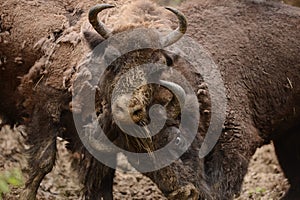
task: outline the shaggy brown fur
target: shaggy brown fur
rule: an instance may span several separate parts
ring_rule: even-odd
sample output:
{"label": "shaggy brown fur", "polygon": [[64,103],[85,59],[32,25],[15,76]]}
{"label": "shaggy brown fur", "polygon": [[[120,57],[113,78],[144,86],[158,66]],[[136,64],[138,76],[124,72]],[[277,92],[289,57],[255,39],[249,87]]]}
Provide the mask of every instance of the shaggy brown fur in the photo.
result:
{"label": "shaggy brown fur", "polygon": [[277,3],[269,2],[256,3],[252,1],[237,1],[233,0],[221,1],[210,1],[202,0],[184,3],[181,8],[189,20],[189,27],[188,34],[210,52],[212,57],[220,69],[227,90],[228,108],[227,120],[224,125],[223,133],[216,147],[205,159],[205,168],[206,174],[209,178],[209,184],[215,199],[231,199],[233,195],[239,193],[243,178],[247,170],[249,159],[258,147],[273,140],[276,148],[277,155],[285,173],[291,184],[290,192],[286,194],[286,199],[300,199],[300,175],[298,170],[300,166],[300,152],[298,146],[299,136],[300,104],[300,90],[299,86],[300,80],[300,62],[299,58],[300,46],[299,26],[300,22],[300,12],[299,8]]}
{"label": "shaggy brown fur", "polygon": [[[299,89],[298,84],[300,80],[299,59],[297,55],[299,51],[299,36],[295,27],[299,27],[299,9],[277,3],[273,3],[250,1],[228,1],[224,2],[210,1],[202,1],[184,4],[183,8],[190,18],[190,34],[202,44],[211,53],[214,60],[218,65],[223,76],[227,92],[228,104],[227,117],[225,122],[222,136],[214,149],[205,159],[203,165],[205,174],[199,173],[196,181],[190,180],[197,188],[201,198],[230,199],[239,193],[242,181],[247,169],[249,160],[258,147],[273,140],[284,170],[291,183],[291,188],[285,198],[290,199],[299,199],[299,175],[293,163],[299,168],[300,162],[298,158],[299,151],[295,142],[290,142],[291,146],[288,146],[288,141],[295,141],[299,139],[297,134],[299,117]],[[177,176],[171,172],[176,172],[176,163],[154,174],[148,174],[160,187],[167,194],[175,185],[179,184],[172,178]],[[185,161],[191,165],[198,162],[198,166],[202,166],[202,162],[192,157],[193,153],[189,152]],[[202,140],[201,139],[193,144],[190,151],[195,151]],[[281,139],[283,132],[290,132],[287,140]],[[184,68],[180,70],[184,72],[189,68],[187,63],[181,63]],[[200,136],[205,134],[205,128],[198,131]],[[201,124],[207,124],[210,118],[206,118]],[[194,82],[194,86],[200,85],[202,81]],[[160,137],[154,144],[158,145],[161,141]],[[173,67],[180,65],[176,60]],[[205,182],[197,186],[200,180]],[[181,185],[185,178],[181,177]],[[203,23],[199,27],[199,21]],[[206,113],[210,111],[208,106]],[[206,191],[206,183],[209,189]],[[198,7],[194,8],[195,3]],[[165,132],[169,133],[168,128]],[[191,80],[195,80],[194,76]]]}
{"label": "shaggy brown fur", "polygon": [[[0,100],[0,115],[3,119],[3,124],[7,123],[12,125],[19,124],[21,119],[20,112],[15,105],[20,97],[17,88],[20,83],[20,77],[24,76],[39,58],[43,57],[43,53],[39,48],[35,48],[36,43],[42,38],[47,37],[56,39],[60,37],[64,30],[72,26],[76,25],[81,17],[83,12],[89,9],[95,3],[92,1],[86,0],[84,5],[79,1],[71,1],[51,0],[46,2],[42,1],[26,1],[8,0],[10,1],[2,0],[0,2],[0,66],[1,70],[0,75]],[[60,56],[64,59],[66,54],[71,52],[62,52]]]}
{"label": "shaggy brown fur", "polygon": [[[213,1],[201,0],[183,4],[181,8],[189,21],[188,34],[207,49],[219,67],[224,80],[227,91],[228,108],[222,136],[212,152],[204,159],[198,158],[198,148],[202,142],[210,121],[210,106],[209,93],[200,75],[190,70],[189,64],[163,51],[155,51],[155,57],[182,72],[193,85],[200,104],[201,119],[197,137],[190,148],[180,159],[164,169],[147,174],[170,199],[232,199],[234,195],[238,194],[251,157],[258,147],[273,140],[282,167],[291,184],[290,190],[285,199],[300,199],[300,176],[298,170],[300,166],[298,142],[299,138],[300,78],[300,64],[299,60],[300,44],[299,32],[300,14],[299,9],[275,3],[257,3],[253,1],[239,0]],[[62,16],[61,20],[47,20],[54,28],[64,20],[68,26],[53,30],[46,25],[36,24],[37,37],[21,25],[24,17],[33,15],[27,13],[23,16],[13,15],[8,12],[13,5],[8,5],[7,1],[1,5],[0,13],[6,12],[1,18],[1,37],[5,38],[10,32],[10,25],[6,21],[10,17],[15,19],[13,26],[20,27],[20,31],[13,33],[8,43],[0,43],[1,62],[7,60],[5,75],[0,74],[1,89],[2,89],[0,113],[13,123],[22,117],[26,117],[28,137],[27,141],[31,146],[30,153],[30,178],[27,182],[25,191],[21,198],[33,200],[41,180],[54,166],[56,151],[56,137],[60,136],[69,141],[68,148],[74,152],[80,152],[80,176],[85,186],[84,192],[87,199],[112,199],[112,182],[115,171],[100,163],[87,152],[77,135],[73,122],[72,112],[82,118],[82,125],[86,125],[85,120],[89,118],[91,108],[81,104],[82,99],[78,98],[70,106],[72,91],[91,91],[95,85],[91,82],[93,78],[87,65],[90,51],[81,36],[80,29],[84,31],[89,29],[82,25],[86,19],[67,14]],[[162,21],[162,11],[152,4],[139,1],[119,10],[106,11],[103,21],[114,29],[114,33],[139,27],[153,27],[164,31],[169,29],[167,21]],[[99,100],[96,104],[100,122],[105,130],[111,130],[108,137],[124,148],[134,151],[141,151],[135,144],[127,146],[122,141],[124,136],[116,126],[112,126],[112,117],[108,107],[109,102],[100,102],[112,90],[105,90],[104,96],[99,90]],[[20,52],[11,52],[8,48],[8,44],[20,45],[24,40],[19,43],[12,43],[13,38],[22,38],[19,33],[24,29],[24,35],[33,38],[24,53],[24,71],[18,71],[19,58],[15,59]],[[159,136],[153,138],[153,148],[164,146],[178,131],[178,117],[174,121],[170,120]],[[164,103],[173,98],[165,89],[158,87],[152,92],[153,101],[144,103],[147,107],[156,102]],[[90,47],[95,47],[102,39],[90,33],[84,32]],[[133,54],[119,59],[144,57],[146,61],[150,60],[148,50],[137,55]],[[59,1],[50,1],[51,5],[59,2],[58,14],[70,5],[75,5],[79,2],[65,4]],[[19,83],[17,76],[22,76],[21,95],[16,95],[15,90]],[[74,8],[85,11],[92,5],[89,1]],[[73,80],[81,78],[81,84],[71,88]],[[30,10],[33,5],[21,3],[25,10]],[[161,94],[166,93],[170,96],[169,100],[161,98]],[[17,109],[15,99],[19,102],[21,112]],[[12,88],[3,85],[10,80]],[[38,50],[33,50],[33,44],[37,43]],[[119,67],[125,65],[116,61]],[[108,153],[112,160],[115,156]],[[5,98],[11,95],[13,100]],[[128,65],[134,65],[133,60]],[[138,58],[138,63],[143,63]]]}
{"label": "shaggy brown fur", "polygon": [[[44,176],[51,170],[55,162],[56,150],[55,138],[59,136],[69,141],[68,147],[71,151],[80,153],[79,173],[85,186],[84,191],[86,199],[112,199],[112,181],[114,173],[114,169],[110,169],[98,161],[89,154],[83,146],[80,141],[74,126],[71,112],[76,115],[80,115],[83,127],[88,127],[85,120],[90,117],[90,109],[94,109],[81,104],[82,100],[75,97],[71,105],[71,95],[79,91],[87,92],[92,91],[95,86],[91,81],[93,73],[88,73],[94,69],[86,67],[85,63],[88,62],[89,54],[87,47],[78,31],[81,23],[77,23],[74,27],[72,26],[61,32],[58,37],[53,36],[42,38],[36,45],[43,53],[42,57],[32,66],[27,74],[22,79],[19,89],[22,97],[19,101],[23,116],[29,116],[25,124],[27,128],[28,135],[27,142],[31,146],[29,163],[31,171],[29,172],[30,177],[26,184],[26,188],[20,198],[29,199],[34,199],[39,185]],[[168,26],[157,16],[163,13],[154,5],[148,2],[129,3],[127,7],[120,10],[120,15],[130,16],[130,10],[135,16],[135,12],[140,11],[139,16],[146,16],[141,20],[128,21],[128,23],[115,21],[114,26],[115,26],[114,33],[131,29],[138,27],[155,27],[159,29],[161,26],[168,30]],[[134,54],[130,56],[126,56],[114,64],[120,67],[123,65],[122,59],[128,63],[139,64],[134,61],[140,61],[140,63],[151,61],[156,62],[160,60],[164,63],[166,62],[166,55],[160,51],[150,50],[152,53],[147,52]],[[87,25],[81,27],[90,47],[97,45],[102,39],[87,32]],[[108,113],[101,123],[111,128],[109,121],[111,117],[110,112],[105,111]],[[179,183],[173,185],[164,192],[168,193],[172,192],[180,187],[179,180],[175,180]],[[80,79],[80,84],[71,87],[73,81]],[[124,146],[122,139],[119,139],[119,145]],[[107,154],[114,161],[114,154]],[[135,147],[140,143],[135,143],[129,147]],[[148,86],[145,88],[140,88],[144,91],[148,91]],[[117,139],[112,135],[108,135],[113,140]],[[189,190],[197,190],[193,187],[188,187]],[[117,126],[114,130],[114,136],[117,132]],[[105,99],[111,95],[107,92]],[[108,20],[111,13],[107,13]],[[67,63],[65,58],[70,58]],[[102,105],[102,100],[97,102]],[[184,194],[185,190],[179,191]],[[129,138],[128,141],[135,141]]]}

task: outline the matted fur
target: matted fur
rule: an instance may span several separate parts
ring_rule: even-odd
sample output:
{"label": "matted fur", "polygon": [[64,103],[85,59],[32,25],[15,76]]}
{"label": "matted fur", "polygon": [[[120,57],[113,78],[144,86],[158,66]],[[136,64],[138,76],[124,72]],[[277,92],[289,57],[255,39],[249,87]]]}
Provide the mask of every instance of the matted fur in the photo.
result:
{"label": "matted fur", "polygon": [[[187,189],[182,185],[191,182],[197,187],[188,191],[199,192],[201,198],[232,199],[234,195],[239,193],[243,177],[247,170],[249,160],[257,148],[273,139],[283,168],[292,185],[289,195],[299,196],[299,160],[293,155],[298,153],[299,129],[297,123],[299,119],[299,43],[299,9],[277,3],[245,0],[232,0],[220,1],[196,0],[187,2],[180,7],[189,20],[188,34],[204,46],[218,65],[224,79],[229,104],[227,116],[222,135],[216,147],[204,160],[197,160],[197,148],[203,137],[198,138],[189,151],[183,156],[180,162],[176,162],[168,168],[147,175],[155,181],[166,195],[178,197],[177,189]],[[1,96],[4,102],[9,102],[8,107],[14,111],[12,115],[4,112],[10,118],[14,118],[14,114],[20,114],[27,119],[23,122],[27,125],[28,142],[32,147],[30,151],[31,177],[22,196],[26,200],[34,197],[41,180],[53,168],[56,152],[55,140],[58,135],[69,141],[68,147],[71,151],[80,153],[80,169],[81,179],[85,185],[84,192],[88,199],[111,198],[112,184],[114,171],[100,163],[87,152],[81,143],[74,129],[71,110],[81,115],[82,108],[81,99],[76,99],[75,105],[70,105],[73,90],[71,86],[74,78],[82,78],[82,82],[77,89],[84,91],[93,91],[94,84],[90,83],[93,72],[84,64],[88,59],[89,49],[80,32],[91,30],[86,21],[86,10],[95,2],[85,1],[76,7],[74,11],[85,10],[83,17],[71,18],[63,15],[53,16],[56,23],[48,31],[36,29],[37,35],[28,43],[30,47],[23,50],[33,60],[26,61],[22,73],[15,73],[21,68],[13,63],[12,75],[14,82],[13,90],[4,93],[18,100],[20,109],[16,109],[15,101],[8,101]],[[103,10],[104,15],[99,16],[115,33],[138,27],[148,27],[169,30],[169,23],[163,15],[168,11],[157,10],[154,4],[142,1],[128,2],[118,0],[117,4],[129,3],[120,9]],[[200,110],[202,118],[199,134],[204,136],[209,122],[210,106],[206,88],[199,79],[197,88],[200,95],[199,100],[204,110]],[[15,39],[22,38],[22,31],[30,38],[26,27],[20,26],[19,31],[13,33],[8,43]],[[111,114],[104,109],[103,122],[107,127],[111,125]],[[21,94],[16,95],[15,90],[20,82],[17,76],[22,76]],[[188,69],[179,60],[177,64],[190,73]],[[63,12],[64,3],[59,1],[59,11]],[[16,40],[17,47],[22,50],[22,41]],[[15,119],[11,119],[11,123],[19,122],[20,116]],[[196,165],[197,168],[198,176],[192,176]],[[1,20],[8,29],[9,25],[1,16]],[[16,21],[22,22],[23,18],[16,15]],[[16,56],[17,52],[9,52],[5,46],[7,53]],[[108,102],[99,102],[105,109]],[[83,121],[90,113],[83,113]],[[38,50],[33,48],[33,43],[37,43]],[[166,129],[166,135],[172,135],[167,132],[173,129]],[[3,4],[6,11],[10,6]],[[28,6],[25,11],[31,10],[32,6]],[[191,80],[195,80],[195,76],[191,76]],[[183,169],[188,169],[180,174]],[[164,100],[158,97],[158,101]],[[159,141],[155,145],[160,146]]]}

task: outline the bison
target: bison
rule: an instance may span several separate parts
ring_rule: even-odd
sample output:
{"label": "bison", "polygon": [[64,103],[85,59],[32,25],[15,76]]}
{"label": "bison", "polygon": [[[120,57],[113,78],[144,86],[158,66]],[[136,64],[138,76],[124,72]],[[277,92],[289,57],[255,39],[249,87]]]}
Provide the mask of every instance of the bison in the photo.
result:
{"label": "bison", "polygon": [[[89,134],[96,125],[87,121],[92,117],[90,113],[90,105],[84,103],[84,99],[89,97],[91,90],[96,92],[95,106],[97,117],[109,139],[121,147],[131,151],[151,153],[154,147],[150,137],[142,141],[122,133],[112,118],[112,109],[125,109],[127,105],[122,104],[127,97],[128,88],[123,86],[112,104],[110,101],[112,89],[122,74],[126,72],[134,66],[146,63],[160,63],[169,66],[173,64],[171,57],[161,49],[175,43],[186,32],[186,20],[182,13],[172,8],[167,8],[179,18],[179,27],[172,32],[167,23],[156,16],[163,14],[161,9],[148,2],[139,2],[127,5],[120,13],[126,16],[129,11],[138,12],[145,17],[132,19],[131,24],[117,23],[113,32],[107,31],[97,19],[97,14],[104,9],[114,7],[107,4],[96,6],[89,11],[89,21],[99,34],[84,30],[86,26],[82,25],[82,33],[90,48],[94,48],[100,43],[105,43],[104,39],[108,39],[112,35],[126,31],[134,30],[140,27],[155,27],[162,30],[166,35],[160,38],[157,32],[150,32],[145,44],[159,41],[160,48],[153,49],[149,48],[128,53],[111,63],[99,85],[95,87],[94,80],[95,72],[102,68],[101,63],[95,65],[90,62],[91,53],[80,46],[81,35],[68,30],[59,38],[46,37],[37,43],[45,53],[21,80],[19,90],[21,97],[18,105],[24,119],[24,123],[27,128],[27,142],[30,147],[29,152],[29,178],[21,197],[25,199],[34,199],[40,183],[45,175],[50,172],[54,165],[56,153],[56,137],[61,137],[68,141],[67,148],[72,152],[80,152],[79,171],[81,180],[85,186],[84,191],[86,199],[112,199],[112,186],[115,169],[104,165],[92,156],[82,143],[77,133],[76,125],[80,124],[79,130]],[[134,94],[134,99],[130,104],[130,115],[133,121],[143,126],[147,121],[146,110],[142,110],[155,102],[161,102],[159,92],[159,86],[151,84],[140,87]],[[172,179],[171,184],[165,179],[166,185],[159,181],[162,191],[169,196],[188,198],[198,198],[198,193],[195,187],[186,180],[182,182],[177,178],[174,170],[167,168]],[[65,65],[52,59],[58,56],[60,50],[71,51],[81,54],[82,62]],[[104,144],[96,145],[96,150],[115,163],[116,154],[106,149]],[[96,55],[105,61],[114,53],[111,46],[104,46]],[[161,82],[165,88],[171,87],[175,89],[180,96],[184,95],[181,87],[177,84],[165,81]],[[135,82],[145,83],[144,71],[135,71]],[[176,99],[171,98],[169,107],[176,110]],[[162,72],[153,70],[154,78],[158,79]],[[157,175],[149,172],[148,177],[163,177],[161,172]],[[121,42],[125,44],[130,40],[134,45],[133,36]],[[118,70],[120,75],[114,74],[115,79],[110,79],[112,71],[115,74]],[[122,117],[124,113],[116,111]],[[81,120],[74,122],[74,117]],[[172,130],[166,127],[165,132]],[[173,114],[175,118],[180,114]],[[199,168],[203,167],[199,162]],[[171,33],[167,34],[168,29]],[[184,190],[192,192],[188,193]]]}
{"label": "bison", "polygon": [[[129,151],[152,154],[150,153],[173,141],[187,151],[177,160],[168,166],[153,172],[145,172],[159,187],[169,199],[231,199],[238,194],[251,157],[257,148],[273,141],[280,164],[291,185],[284,198],[297,200],[300,196],[300,176],[297,170],[300,166],[299,152],[299,124],[300,80],[299,39],[300,9],[277,3],[230,0],[222,2],[201,0],[188,2],[181,5],[180,9],[185,15],[175,9],[167,8],[178,16],[180,27],[169,34],[168,22],[160,20],[163,12],[156,6],[148,2],[136,2],[128,5],[114,16],[109,16],[107,21],[114,22],[114,29],[111,33],[96,17],[99,11],[113,6],[107,4],[96,6],[90,11],[89,20],[99,34],[86,30],[83,25],[82,33],[90,47],[100,59],[100,63],[94,63],[88,50],[83,46],[80,35],[66,29],[59,37],[46,38],[37,44],[45,53],[21,80],[18,108],[27,128],[31,171],[22,198],[27,199],[34,199],[41,180],[54,166],[56,151],[56,137],[60,136],[69,142],[67,146],[72,152],[80,152],[79,172],[85,187],[85,195],[87,199],[112,199],[112,185],[114,169],[103,164],[93,157],[83,145],[77,133],[74,117],[78,118],[83,132],[87,136],[91,132],[97,136],[97,123],[103,129],[107,137],[115,144]],[[165,48],[178,41],[185,32],[187,27],[185,18],[189,19],[187,34],[205,48],[219,68],[226,90],[226,117],[219,140],[210,153],[203,158],[199,157],[199,148],[203,143],[212,118],[212,108],[210,91],[202,76],[194,70],[189,62],[181,57],[177,51],[167,51]],[[141,27],[161,29],[162,34],[155,32],[145,32],[145,44],[153,41],[157,48],[148,48],[121,54],[119,49],[114,46],[105,46],[105,42],[119,33],[133,33]],[[148,134],[147,126],[151,121],[148,113],[153,104],[162,104],[168,113],[159,115],[166,123],[158,135],[141,139],[127,134],[115,121],[117,118],[122,125],[132,121],[141,127],[137,132]],[[182,114],[178,108],[186,104],[189,121],[198,125],[196,138],[190,146],[185,146],[184,139],[190,135],[189,129],[181,129],[179,125]],[[199,107],[195,109],[189,95],[185,94],[181,81],[171,77],[166,77],[164,72],[172,69],[180,71],[189,82],[197,96]],[[115,152],[100,142],[91,147],[115,163]],[[151,62],[154,68],[136,71],[127,79],[120,78],[134,67]],[[113,60],[103,72],[104,76],[95,82],[93,75],[101,66],[103,60]],[[77,59],[70,62],[61,59],[55,60],[60,55],[76,55],[83,59],[79,64]],[[91,93],[95,94],[95,106],[90,108],[83,97],[90,97]],[[95,109],[96,119],[92,123],[88,123],[91,109]],[[134,43],[134,36],[122,39],[123,45]],[[152,74],[155,82],[160,84],[148,84],[147,70]],[[136,87],[131,96],[127,94],[132,83]],[[193,116],[194,111],[199,109],[200,119]],[[129,160],[132,164],[138,168],[137,160]],[[165,65],[166,69],[155,68],[160,64]],[[119,16],[126,16],[127,23]],[[116,87],[117,94],[112,93]],[[115,86],[121,82],[120,88]],[[111,59],[115,54],[117,59]]]}
{"label": "bison", "polygon": [[239,192],[243,178],[247,170],[248,163],[256,148],[273,141],[279,162],[291,186],[284,199],[298,199],[300,194],[300,175],[298,169],[300,165],[298,144],[299,138],[299,102],[299,88],[296,86],[300,81],[299,40],[299,8],[273,2],[233,1],[220,2],[214,1],[201,1],[197,2],[190,2],[182,5],[181,9],[189,20],[189,35],[195,39],[208,50],[219,67],[225,84],[228,102],[227,115],[222,134],[215,148],[205,159],[204,163],[206,175],[210,186],[216,199],[229,199]]}

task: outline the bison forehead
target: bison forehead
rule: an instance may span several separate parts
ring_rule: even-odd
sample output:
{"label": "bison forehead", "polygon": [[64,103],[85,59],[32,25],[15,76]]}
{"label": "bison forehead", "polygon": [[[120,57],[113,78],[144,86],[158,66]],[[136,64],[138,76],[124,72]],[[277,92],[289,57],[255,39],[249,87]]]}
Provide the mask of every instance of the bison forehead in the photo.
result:
{"label": "bison forehead", "polygon": [[122,75],[119,81],[119,88],[122,88],[123,91],[127,93],[131,91],[130,90],[132,91],[142,85],[148,84],[147,83],[145,71],[139,68],[133,68],[133,69],[128,71],[127,73]]}
{"label": "bison forehead", "polygon": [[162,53],[158,50],[148,49],[143,49],[145,50],[140,50],[126,54],[120,57],[110,65],[107,69],[108,70],[105,79],[104,77],[104,82],[109,81],[110,84],[114,85],[114,89],[116,94],[132,93],[133,91],[141,86],[146,85],[150,81],[155,81],[159,80],[161,73],[165,68],[166,59]]}

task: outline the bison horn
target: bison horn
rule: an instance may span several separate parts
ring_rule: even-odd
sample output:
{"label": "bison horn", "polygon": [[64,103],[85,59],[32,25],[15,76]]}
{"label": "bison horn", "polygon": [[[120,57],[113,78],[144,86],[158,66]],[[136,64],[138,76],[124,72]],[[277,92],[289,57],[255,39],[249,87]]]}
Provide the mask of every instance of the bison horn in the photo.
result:
{"label": "bison horn", "polygon": [[93,27],[103,38],[108,39],[111,34],[111,33],[105,26],[102,22],[98,21],[97,15],[103,10],[108,8],[112,8],[116,6],[108,4],[98,4],[90,9],[89,14],[89,21],[90,23]]}
{"label": "bison horn", "polygon": [[161,43],[163,48],[171,45],[178,41],[185,33],[187,29],[187,21],[185,17],[181,12],[176,9],[170,7],[166,7],[166,9],[170,11],[176,15],[179,21],[179,27],[175,30],[170,33],[166,36],[162,38],[162,43]]}
{"label": "bison horn", "polygon": [[186,93],[185,92],[183,88],[179,85],[173,82],[166,81],[162,80],[160,80],[160,84],[168,89],[174,93],[177,97],[181,106],[185,104]]}

